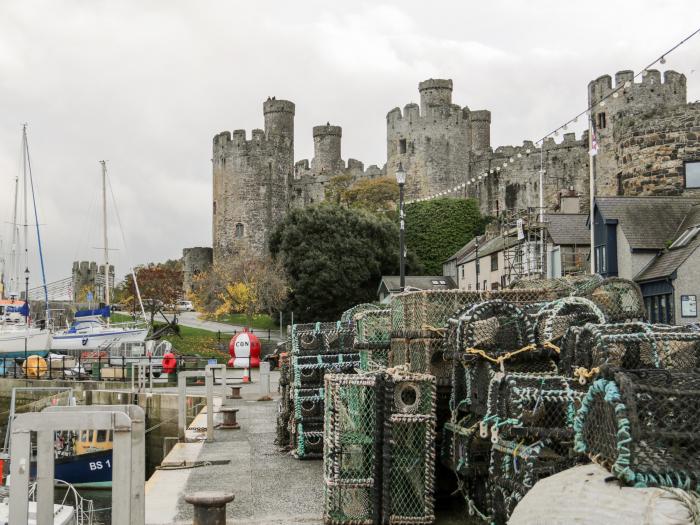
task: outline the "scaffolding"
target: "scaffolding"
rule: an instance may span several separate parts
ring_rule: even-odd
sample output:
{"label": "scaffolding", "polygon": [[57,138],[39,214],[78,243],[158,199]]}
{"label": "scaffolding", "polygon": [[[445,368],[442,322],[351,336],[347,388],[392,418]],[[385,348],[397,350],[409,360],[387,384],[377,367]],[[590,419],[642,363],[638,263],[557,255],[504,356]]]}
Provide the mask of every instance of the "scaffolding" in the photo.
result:
{"label": "scaffolding", "polygon": [[544,214],[537,208],[524,209],[507,211],[502,214],[500,220],[501,236],[503,240],[503,251],[505,276],[508,283],[524,278],[533,279],[546,277],[547,233],[546,223]]}

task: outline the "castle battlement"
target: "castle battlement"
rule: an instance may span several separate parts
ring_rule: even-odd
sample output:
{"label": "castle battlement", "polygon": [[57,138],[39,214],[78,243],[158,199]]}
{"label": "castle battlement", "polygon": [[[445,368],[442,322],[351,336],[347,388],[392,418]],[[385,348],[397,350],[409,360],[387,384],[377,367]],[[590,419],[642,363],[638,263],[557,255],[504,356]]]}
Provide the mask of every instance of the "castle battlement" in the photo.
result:
{"label": "castle battlement", "polygon": [[342,137],[342,128],[339,126],[333,126],[329,124],[324,125],[316,126],[313,127],[313,137],[332,136]]}
{"label": "castle battlement", "polygon": [[629,105],[638,107],[645,105],[653,106],[659,104],[669,105],[686,103],[687,84],[685,75],[671,70],[666,71],[662,74],[659,70],[648,70],[642,77],[640,82],[634,82],[634,72],[630,70],[616,72],[614,88],[611,75],[603,75],[590,82],[588,86],[589,103],[593,105],[598,103],[615,89],[622,87],[618,92],[618,96],[609,97],[604,103],[611,106],[616,111],[622,110]]}

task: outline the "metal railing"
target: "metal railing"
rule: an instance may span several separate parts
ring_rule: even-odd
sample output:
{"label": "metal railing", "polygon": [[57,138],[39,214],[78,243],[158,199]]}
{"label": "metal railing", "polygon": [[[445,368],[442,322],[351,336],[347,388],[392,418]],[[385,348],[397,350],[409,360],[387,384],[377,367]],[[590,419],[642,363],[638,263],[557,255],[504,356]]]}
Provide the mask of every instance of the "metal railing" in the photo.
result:
{"label": "metal railing", "polygon": [[[141,356],[133,357],[109,355],[105,352],[92,352],[87,355],[81,352],[76,355],[63,355],[51,358],[47,357],[25,361],[24,358],[4,357],[0,358],[0,378],[60,380],[124,381],[131,381],[132,366],[144,365],[157,378],[163,374],[161,356]],[[176,356],[176,371],[199,370],[204,370],[213,358],[193,356]]]}

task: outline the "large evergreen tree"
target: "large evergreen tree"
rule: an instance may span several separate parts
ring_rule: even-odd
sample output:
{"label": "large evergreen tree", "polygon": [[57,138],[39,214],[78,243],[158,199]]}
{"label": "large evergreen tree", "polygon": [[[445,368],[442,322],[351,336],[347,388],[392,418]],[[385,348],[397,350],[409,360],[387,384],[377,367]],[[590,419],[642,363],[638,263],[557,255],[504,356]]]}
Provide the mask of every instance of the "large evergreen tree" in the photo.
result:
{"label": "large evergreen tree", "polygon": [[377,290],[382,274],[398,274],[398,226],[392,221],[359,209],[352,209],[330,204],[322,204],[308,208],[293,210],[276,229],[271,238],[270,249],[273,257],[280,259],[285,269],[291,290],[287,309],[294,312],[295,320],[304,321],[338,320],[344,310],[356,304],[377,300]]}

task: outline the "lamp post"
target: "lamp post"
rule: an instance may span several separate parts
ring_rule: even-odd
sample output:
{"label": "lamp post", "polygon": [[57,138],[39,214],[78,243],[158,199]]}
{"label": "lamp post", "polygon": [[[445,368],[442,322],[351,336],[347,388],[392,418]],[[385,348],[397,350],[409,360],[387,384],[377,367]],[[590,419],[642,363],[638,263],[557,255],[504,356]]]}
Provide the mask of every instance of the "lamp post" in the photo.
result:
{"label": "lamp post", "polygon": [[26,364],[28,355],[27,341],[29,333],[29,308],[28,287],[30,271],[27,266],[24,273],[25,275],[25,309],[26,313],[25,318],[25,331],[24,346],[24,350],[25,368]]}
{"label": "lamp post", "polygon": [[478,250],[479,248],[479,240],[478,233],[475,238],[475,269],[476,283],[475,289],[479,291],[479,269],[480,271],[479,254]]}
{"label": "lamp post", "polygon": [[404,203],[404,187],[406,178],[406,174],[400,162],[395,174],[399,189],[399,207],[400,229],[400,234],[399,238],[400,246],[400,256],[399,260],[400,264],[400,287],[403,292],[405,288],[405,226]]}

